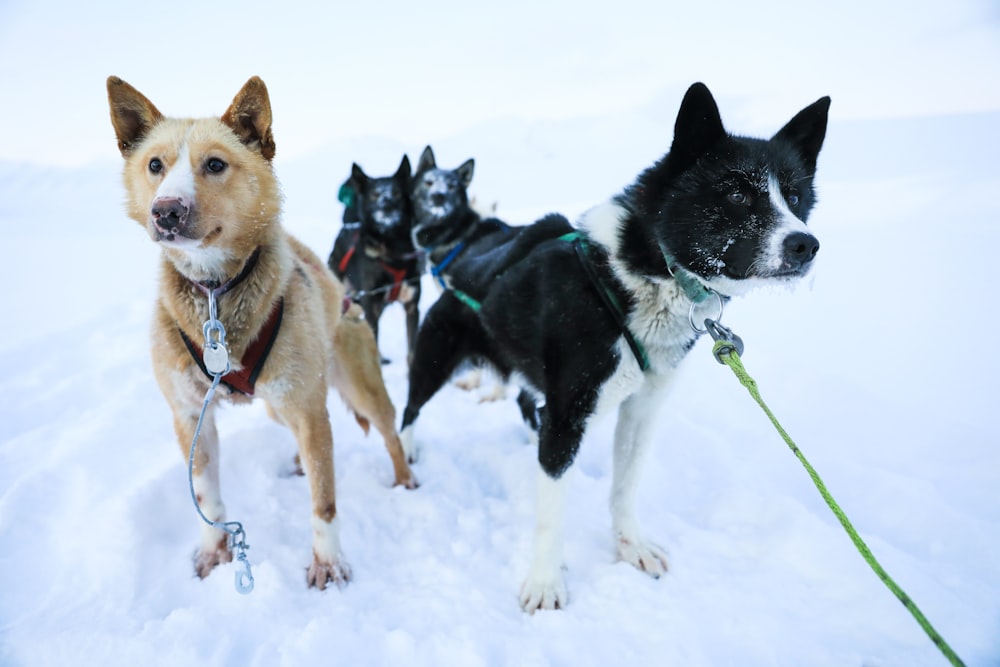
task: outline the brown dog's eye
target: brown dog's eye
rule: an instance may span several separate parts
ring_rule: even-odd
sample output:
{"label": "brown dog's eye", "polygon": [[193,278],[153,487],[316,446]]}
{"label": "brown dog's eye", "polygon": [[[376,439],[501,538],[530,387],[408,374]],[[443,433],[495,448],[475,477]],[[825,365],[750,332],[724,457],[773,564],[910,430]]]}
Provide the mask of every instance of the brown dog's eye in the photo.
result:
{"label": "brown dog's eye", "polygon": [[151,173],[157,174],[161,172],[163,168],[163,162],[158,158],[154,158],[150,160],[148,167]]}
{"label": "brown dog's eye", "polygon": [[206,168],[209,172],[216,173],[220,173],[226,169],[227,165],[224,161],[218,158],[210,158],[206,164]]}

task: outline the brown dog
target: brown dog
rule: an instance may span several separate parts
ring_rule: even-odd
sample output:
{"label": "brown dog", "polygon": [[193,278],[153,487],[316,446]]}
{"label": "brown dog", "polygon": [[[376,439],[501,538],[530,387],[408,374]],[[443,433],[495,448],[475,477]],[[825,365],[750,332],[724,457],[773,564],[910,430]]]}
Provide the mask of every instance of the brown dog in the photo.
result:
{"label": "brown dog", "polygon": [[[308,585],[324,589],[329,581],[342,586],[350,577],[350,569],[341,554],[335,498],[332,433],[326,405],[328,384],[336,387],[366,432],[369,422],[382,434],[394,466],[395,484],[411,488],[416,486],[394,427],[395,413],[383,383],[378,353],[371,329],[360,319],[356,305],[343,314],[344,290],[317,256],[285,231],[279,222],[281,197],[271,162],[275,152],[269,98],[263,81],[255,76],[246,83],[220,119],[174,119],[164,117],[146,97],[118,77],[109,77],[107,84],[112,122],[123,158],[128,212],[162,249],[160,288],[153,322],[152,351],[155,377],[173,412],[175,431],[186,460],[206,391],[211,383],[200,346],[206,340],[203,326],[209,318],[209,290],[216,294],[219,319],[225,328],[232,371],[223,377],[217,395],[239,404],[257,396],[265,400],[270,414],[293,431],[298,444],[299,459],[309,481],[313,508],[313,560],[307,575]],[[206,413],[193,469],[195,494],[208,519],[220,521],[225,513],[219,490],[219,448],[212,407]],[[217,564],[233,559],[225,532],[205,524],[195,562],[196,574],[204,578]]]}

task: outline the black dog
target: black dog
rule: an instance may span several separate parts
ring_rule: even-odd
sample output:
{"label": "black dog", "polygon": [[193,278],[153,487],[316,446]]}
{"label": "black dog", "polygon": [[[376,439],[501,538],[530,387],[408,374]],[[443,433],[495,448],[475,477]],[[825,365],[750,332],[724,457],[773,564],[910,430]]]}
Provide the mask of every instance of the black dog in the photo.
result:
{"label": "black dog", "polygon": [[339,198],[345,204],[344,221],[328,260],[329,267],[348,289],[348,296],[361,304],[367,320],[378,339],[378,322],[386,306],[398,300],[405,308],[408,346],[407,363],[411,363],[419,318],[420,278],[424,269],[423,255],[413,248],[411,230],[413,211],[409,197],[412,170],[408,159],[405,155],[396,173],[392,177],[371,178],[356,164],[352,165],[352,175],[340,190]]}
{"label": "black dog", "polygon": [[[611,509],[617,556],[655,577],[667,571],[665,552],[642,535],[635,512],[636,483],[658,406],[681,361],[731,298],[756,286],[790,282],[807,274],[820,245],[804,224],[814,203],[813,175],[826,130],[830,98],[823,98],[801,111],[768,141],[731,135],[724,129],[715,99],[703,84],[694,84],[684,97],[676,121],[671,150],[618,196],[584,214],[578,231],[568,230],[563,217],[551,217],[524,229],[517,238],[477,254],[473,235],[464,262],[457,260],[446,283],[450,290],[427,315],[416,348],[401,438],[412,453],[414,422],[421,406],[437,389],[426,373],[448,370],[470,355],[486,358],[502,372],[515,372],[545,399],[539,434],[539,492],[534,558],[519,598],[525,611],[563,607],[568,599],[561,571],[566,478],[592,417],[617,407]],[[429,249],[434,263],[447,264],[440,252],[470,235],[459,227],[417,222],[414,242]],[[438,342],[424,346],[424,331]]]}
{"label": "black dog", "polygon": [[[483,331],[476,312],[478,304],[471,288],[467,291],[452,289],[452,274],[487,252],[515,242],[526,228],[511,226],[496,218],[483,218],[470,205],[466,191],[473,177],[474,160],[470,159],[454,170],[437,168],[432,148],[428,145],[420,156],[411,194],[415,215],[413,230],[414,244],[427,252],[432,275],[445,291],[427,312],[418,332],[410,374],[408,407],[403,416],[401,435],[411,459],[415,456],[412,440],[407,440],[408,428],[415,420],[421,407],[433,396],[464,361],[480,362],[488,359],[505,381],[514,369],[493,362],[497,357],[490,348],[490,341]],[[522,389],[516,399],[524,420],[534,432],[539,428],[539,416],[534,395]],[[562,218],[566,231],[572,230]],[[485,272],[481,278],[488,281],[489,277]]]}

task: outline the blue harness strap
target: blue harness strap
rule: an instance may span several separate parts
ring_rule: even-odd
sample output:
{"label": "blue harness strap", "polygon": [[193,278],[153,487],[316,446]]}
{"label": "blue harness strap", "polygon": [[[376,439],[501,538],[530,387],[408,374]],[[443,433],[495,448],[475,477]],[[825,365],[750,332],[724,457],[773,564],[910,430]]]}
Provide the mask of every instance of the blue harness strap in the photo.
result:
{"label": "blue harness strap", "polygon": [[453,248],[448,254],[439,264],[432,266],[431,272],[433,277],[437,280],[441,287],[446,290],[449,289],[442,276],[444,271],[465,248],[466,242],[462,241]]}

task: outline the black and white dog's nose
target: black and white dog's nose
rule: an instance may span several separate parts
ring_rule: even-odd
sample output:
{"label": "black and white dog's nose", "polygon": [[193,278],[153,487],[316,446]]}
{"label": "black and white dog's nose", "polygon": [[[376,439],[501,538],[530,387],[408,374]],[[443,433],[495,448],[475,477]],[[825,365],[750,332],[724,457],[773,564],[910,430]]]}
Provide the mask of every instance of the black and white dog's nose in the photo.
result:
{"label": "black and white dog's nose", "polygon": [[803,232],[793,232],[784,239],[783,246],[783,264],[793,270],[800,270],[806,268],[812,261],[818,252],[820,244],[818,240],[810,234]]}

